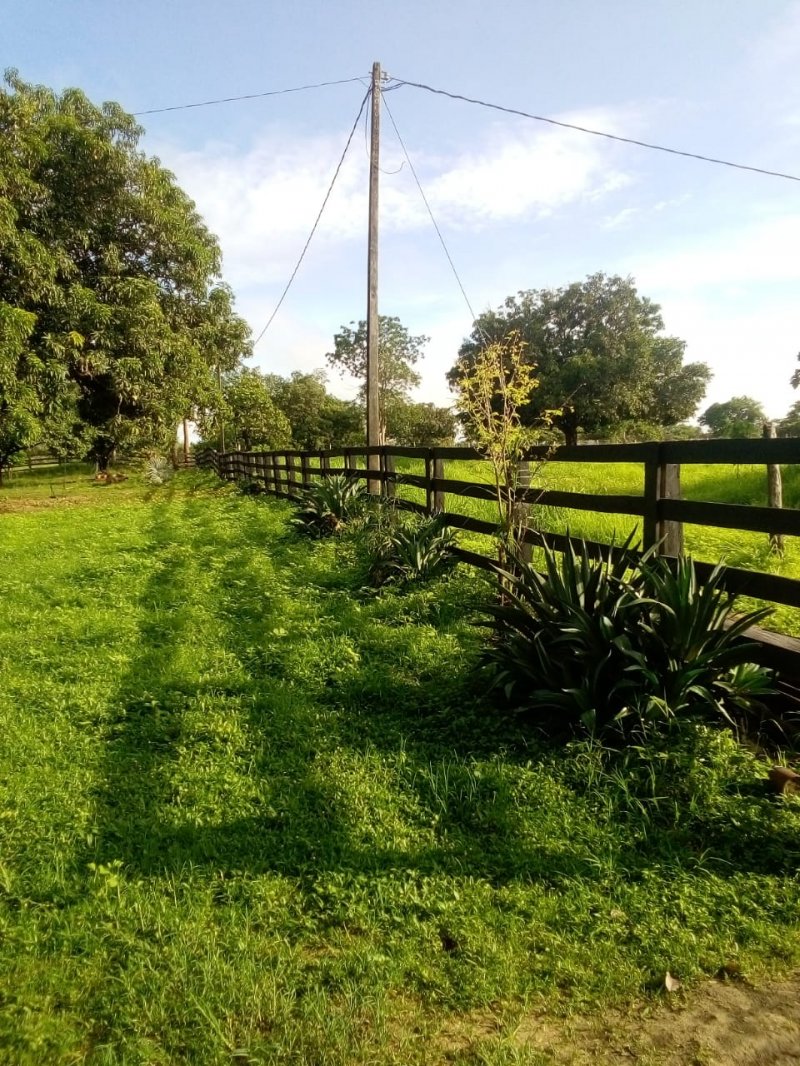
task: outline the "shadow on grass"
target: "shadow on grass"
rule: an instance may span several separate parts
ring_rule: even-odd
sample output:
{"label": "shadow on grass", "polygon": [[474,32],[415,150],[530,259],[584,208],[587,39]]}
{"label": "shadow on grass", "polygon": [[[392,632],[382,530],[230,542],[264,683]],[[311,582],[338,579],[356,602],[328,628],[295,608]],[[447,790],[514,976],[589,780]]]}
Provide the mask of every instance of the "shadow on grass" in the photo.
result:
{"label": "shadow on grass", "polygon": [[[512,786],[497,772],[471,773],[469,756],[490,761],[501,750],[507,763],[521,768],[537,757],[517,728],[487,714],[467,663],[450,665],[435,659],[411,672],[412,650],[421,633],[418,616],[405,626],[388,625],[349,595],[346,574],[326,583],[324,566],[316,574],[308,545],[290,536],[269,537],[274,582],[310,581],[320,590],[310,622],[329,642],[345,638],[359,647],[357,663],[314,662],[315,642],[307,640],[311,667],[306,675],[291,658],[292,648],[267,635],[282,628],[285,601],[273,594],[263,568],[255,564],[253,545],[265,543],[262,504],[254,503],[229,524],[209,521],[202,498],[182,501],[168,493],[156,510],[150,538],[157,563],[140,598],[148,617],[140,629],[138,651],[118,690],[119,715],[109,736],[104,784],[98,796],[96,861],[122,860],[125,867],[146,876],[201,866],[217,871],[272,872],[309,878],[322,871],[435,873],[481,876],[498,885],[519,879],[554,886],[566,880],[606,878],[615,868],[629,878],[661,861],[674,868],[695,868],[698,849],[737,857],[731,872],[782,873],[797,865],[797,846],[777,832],[766,848],[762,821],[739,827],[724,819],[698,818],[691,832],[631,851],[623,834],[603,861],[592,851],[590,837],[530,837],[530,799],[524,813]],[[175,789],[177,761],[195,758],[196,722],[204,699],[244,714],[251,747],[238,770],[252,786],[245,812],[221,802],[201,813]],[[370,804],[369,753],[395,761],[403,753],[402,800],[429,827],[410,843],[382,845],[364,829],[370,813],[355,815],[336,775],[332,753],[342,753],[354,765],[366,759],[364,803]],[[196,584],[213,567],[210,617],[226,657],[218,669],[194,669]],[[463,616],[465,587],[456,580],[438,587],[434,611],[449,624]],[[580,794],[553,795],[552,790],[540,799],[554,820],[565,802],[580,816]],[[587,800],[584,818],[594,818]]]}

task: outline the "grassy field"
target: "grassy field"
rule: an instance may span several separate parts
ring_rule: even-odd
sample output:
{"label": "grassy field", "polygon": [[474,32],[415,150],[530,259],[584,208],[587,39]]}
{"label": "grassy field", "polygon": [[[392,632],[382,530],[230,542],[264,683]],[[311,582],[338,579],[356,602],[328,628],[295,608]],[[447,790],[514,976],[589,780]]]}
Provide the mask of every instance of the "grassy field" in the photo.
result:
{"label": "grassy field", "polygon": [[[714,563],[722,560],[731,566],[800,578],[800,545],[797,538],[785,537],[785,552],[781,558],[771,552],[767,535],[741,531],[689,525],[685,527],[686,550],[698,559]],[[686,465],[681,472],[682,497],[689,500],[767,506],[767,483],[765,467],[731,466]],[[641,496],[643,491],[643,466],[639,464],[548,463],[534,478],[534,485],[542,488],[591,493],[617,493]],[[597,513],[535,505],[532,509],[532,522],[543,531],[564,533],[568,528],[573,535],[601,542],[622,541],[632,530],[641,535],[641,522],[632,516]],[[497,522],[497,508],[490,502],[458,497],[452,494],[447,497],[447,510],[492,522]],[[489,465],[483,462],[454,461],[445,463],[445,477],[463,481],[491,482]],[[766,628],[800,637],[800,609],[776,604],[773,616],[763,624]],[[783,467],[784,507],[800,507],[800,466]],[[494,555],[493,539],[478,534],[460,534],[464,547]],[[424,462],[412,460],[398,460],[397,471],[424,475]],[[424,491],[404,486],[398,492],[406,498],[424,503]],[[762,605],[753,600],[741,598],[742,609]]]}
{"label": "grassy field", "polygon": [[770,797],[763,784],[766,764],[722,733],[681,731],[670,753],[630,752],[624,761],[586,743],[561,752],[539,746],[521,723],[506,721],[483,697],[474,669],[482,636],[471,622],[490,589],[467,568],[435,588],[361,596],[354,541],[307,543],[288,533],[289,504],[240,496],[213,478],[189,472],[157,491],[131,482],[99,488],[76,472],[77,485],[60,499],[36,473],[27,488],[3,490],[0,523],[0,1064],[392,1064],[535,1064],[553,1061],[547,1049],[519,1044],[517,1022],[532,1011],[593,1011],[658,993],[667,970],[691,984],[726,967],[756,979],[800,964],[800,804]]}

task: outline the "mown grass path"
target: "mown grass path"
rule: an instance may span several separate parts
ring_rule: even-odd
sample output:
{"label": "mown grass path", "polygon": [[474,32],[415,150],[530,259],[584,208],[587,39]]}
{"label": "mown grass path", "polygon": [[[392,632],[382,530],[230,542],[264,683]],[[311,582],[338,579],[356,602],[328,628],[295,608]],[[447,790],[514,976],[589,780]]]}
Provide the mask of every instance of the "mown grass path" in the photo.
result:
{"label": "mown grass path", "polygon": [[[288,505],[234,496],[227,487],[190,473],[157,492],[116,485],[75,504],[0,515],[0,1063],[49,1064],[541,1062],[547,1056],[514,1043],[515,1019],[529,1009],[571,1010],[623,1003],[658,986],[666,969],[690,982],[733,961],[749,975],[784,969],[800,961],[800,816],[797,803],[774,800],[762,788],[764,766],[722,734],[693,733],[648,793],[654,762],[643,761],[624,779],[591,745],[576,745],[567,755],[538,748],[523,727],[505,721],[487,704],[473,671],[481,636],[471,622],[487,588],[468,569],[435,588],[361,597],[352,542],[308,544],[287,532]],[[464,1039],[445,1035],[477,1012],[493,1020]]]}

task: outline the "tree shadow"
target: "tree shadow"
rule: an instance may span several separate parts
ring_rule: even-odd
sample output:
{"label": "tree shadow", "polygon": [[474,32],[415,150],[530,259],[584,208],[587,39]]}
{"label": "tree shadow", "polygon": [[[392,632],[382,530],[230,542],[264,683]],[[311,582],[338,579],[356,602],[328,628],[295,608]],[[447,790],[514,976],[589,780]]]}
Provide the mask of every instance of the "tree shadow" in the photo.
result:
{"label": "tree shadow", "polygon": [[[602,865],[587,843],[531,838],[513,791],[499,774],[472,772],[470,759],[490,759],[501,751],[505,762],[524,766],[537,756],[520,725],[488,712],[470,661],[449,664],[434,660],[411,675],[408,665],[425,603],[406,626],[366,624],[361,606],[341,586],[321,590],[315,623],[328,639],[355,642],[359,653],[354,664],[323,660],[305,675],[291,668],[282,639],[268,637],[284,623],[281,598],[272,595],[263,567],[256,565],[253,546],[265,542],[262,504],[255,503],[226,528],[209,524],[202,501],[173,498],[156,508],[150,539],[157,562],[139,600],[148,611],[139,633],[138,650],[117,691],[118,714],[109,733],[103,783],[97,796],[98,837],[90,858],[101,863],[120,859],[126,868],[147,877],[201,866],[223,872],[274,873],[311,878],[323,871],[363,873],[398,871],[480,876],[495,884],[533,880],[548,885],[607,876],[612,856]],[[246,810],[196,812],[175,789],[173,772],[179,759],[192,758],[193,737],[187,735],[186,721],[205,701],[223,698],[242,709],[252,747],[248,772],[252,787]],[[430,826],[416,844],[381,843],[363,812],[355,812],[329,757],[333,750],[356,759],[372,753],[395,762],[402,751],[403,773],[397,782],[407,807]],[[193,594],[196,583],[213,572],[213,615],[227,659],[222,669],[199,670],[193,659]],[[297,576],[296,555],[308,547],[289,536],[269,541],[274,574],[290,581]],[[463,612],[464,589],[455,582],[438,587],[439,615],[454,624]],[[776,851],[744,847],[736,870],[776,873]],[[617,861],[634,878],[661,856],[646,846],[634,854],[621,845]],[[734,826],[708,826],[713,842],[728,851]],[[694,838],[685,842],[685,864],[696,863]],[[682,862],[680,853],[669,855],[671,869]]]}

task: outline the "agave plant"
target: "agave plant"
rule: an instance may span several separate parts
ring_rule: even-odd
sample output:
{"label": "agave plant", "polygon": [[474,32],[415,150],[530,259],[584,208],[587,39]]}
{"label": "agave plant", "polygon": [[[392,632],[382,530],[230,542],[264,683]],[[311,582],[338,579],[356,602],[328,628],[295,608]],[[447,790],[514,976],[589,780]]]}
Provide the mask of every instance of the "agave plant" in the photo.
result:
{"label": "agave plant", "polygon": [[152,485],[159,486],[166,484],[175,474],[175,469],[169,459],[159,455],[151,455],[146,460],[144,464],[144,477],[147,482]]}
{"label": "agave plant", "polygon": [[321,537],[338,533],[349,518],[353,517],[361,506],[365,493],[363,486],[353,478],[342,475],[334,475],[325,478],[303,490],[300,499],[298,512],[292,519],[293,525],[302,532],[310,536]]}
{"label": "agave plant", "polygon": [[767,608],[732,618],[733,598],[722,589],[723,568],[717,568],[705,584],[699,584],[692,559],[686,558],[671,562],[650,552],[639,558],[634,555],[631,537],[609,558],[593,558],[585,542],[558,556],[545,546],[543,574],[519,558],[503,576],[505,600],[488,608],[495,639],[484,657],[493,672],[493,682],[514,705],[531,713],[549,733],[600,732],[612,726],[625,731],[680,714],[690,713],[720,715],[730,720],[734,709],[748,711],[769,689],[769,673],[752,663],[752,646],[741,639],[745,630],[769,613]]}
{"label": "agave plant", "polygon": [[392,583],[405,583],[411,581],[424,581],[442,575],[453,567],[457,560],[453,550],[456,542],[454,532],[446,526],[440,515],[406,524],[390,527],[377,546],[369,565],[369,579],[372,586],[379,587]]}

